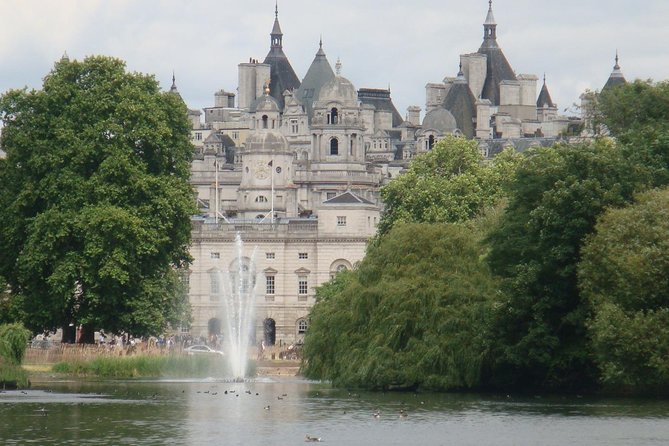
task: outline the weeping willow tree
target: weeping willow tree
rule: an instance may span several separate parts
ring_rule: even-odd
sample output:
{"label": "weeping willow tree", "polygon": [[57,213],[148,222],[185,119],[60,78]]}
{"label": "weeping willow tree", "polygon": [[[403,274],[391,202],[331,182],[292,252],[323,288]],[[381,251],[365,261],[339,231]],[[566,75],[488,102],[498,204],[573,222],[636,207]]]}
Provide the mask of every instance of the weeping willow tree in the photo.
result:
{"label": "weeping willow tree", "polygon": [[303,372],[310,378],[331,380],[335,385],[351,386],[374,389],[417,388],[444,390],[476,387],[480,381],[486,353],[485,329],[489,312],[496,290],[496,285],[483,260],[484,252],[478,231],[460,224],[398,224],[371,249],[357,270],[339,276],[317,290],[318,300],[312,311],[310,328],[305,340]]}

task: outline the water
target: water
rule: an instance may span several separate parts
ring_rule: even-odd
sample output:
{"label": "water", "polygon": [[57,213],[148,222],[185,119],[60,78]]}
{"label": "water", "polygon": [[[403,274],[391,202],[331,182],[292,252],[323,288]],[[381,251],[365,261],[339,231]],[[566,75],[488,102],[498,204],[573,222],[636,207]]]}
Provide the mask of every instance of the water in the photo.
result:
{"label": "water", "polygon": [[[424,446],[449,445],[631,445],[640,446],[669,444],[669,401],[561,397],[551,398],[526,398],[501,396],[351,393],[300,380],[268,379],[242,383],[226,383],[213,380],[198,381],[58,382],[39,384],[30,392],[0,392],[0,443],[4,445],[34,444],[43,445],[289,445],[303,444],[307,434],[320,437],[326,445],[419,445]],[[405,420],[399,417],[399,409],[405,409],[409,415]],[[377,410],[382,413],[378,420],[372,415]]]}
{"label": "water", "polygon": [[254,315],[255,311],[256,288],[260,282],[260,277],[256,275],[255,249],[250,257],[244,257],[244,247],[240,233],[236,234],[236,259],[231,266],[231,270],[224,274],[220,273],[219,281],[223,286],[223,305],[221,309],[221,317],[223,321],[225,353],[233,378],[242,379],[246,377],[250,342],[250,336],[255,327]]}

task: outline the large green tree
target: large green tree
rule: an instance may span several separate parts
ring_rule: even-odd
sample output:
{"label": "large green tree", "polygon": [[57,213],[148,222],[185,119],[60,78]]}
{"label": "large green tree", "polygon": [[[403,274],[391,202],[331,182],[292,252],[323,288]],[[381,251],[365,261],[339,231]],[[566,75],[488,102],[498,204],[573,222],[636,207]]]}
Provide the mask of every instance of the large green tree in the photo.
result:
{"label": "large green tree", "polygon": [[381,195],[384,205],[384,212],[379,227],[379,234],[384,235],[397,223],[417,222],[432,223],[453,223],[464,222],[479,215],[502,198],[505,185],[520,158],[511,150],[502,152],[491,162],[485,162],[477,142],[459,137],[449,136],[437,142],[431,151],[422,154],[412,161],[407,171],[390,182],[381,189]]}
{"label": "large green tree", "polygon": [[618,391],[669,391],[669,189],[653,191],[640,195],[636,203],[626,208],[611,209],[602,216],[596,227],[596,233],[590,236],[583,250],[583,257],[579,267],[579,285],[584,295],[592,304],[594,313],[589,328],[596,359],[601,371],[601,378],[605,385]]}
{"label": "large green tree", "polygon": [[634,82],[606,89],[599,94],[596,102],[597,112],[610,134],[617,139],[625,151],[627,158],[634,163],[634,168],[644,175],[644,181],[652,187],[656,187],[669,184],[669,81],[657,82],[637,80]]}
{"label": "large green tree", "polygon": [[60,60],[44,79],[42,90],[11,90],[0,98],[0,116],[3,122],[2,145],[8,156],[0,164],[0,222],[0,273],[10,284],[15,305],[19,307],[27,326],[34,330],[82,325],[90,329],[126,330],[138,334],[157,333],[179,317],[178,313],[183,307],[183,293],[178,292],[176,269],[189,262],[190,216],[194,213],[191,189],[188,182],[191,149],[185,105],[177,95],[161,92],[155,77],[127,72],[123,61],[95,55],[82,61]]}
{"label": "large green tree", "polygon": [[371,247],[357,270],[338,277],[317,290],[318,300],[312,311],[304,349],[304,373],[310,377],[333,380],[334,384],[376,389],[403,388],[421,388],[442,390],[472,388],[479,385],[487,351],[485,329],[497,287],[483,259],[484,252],[479,231],[462,225],[406,223],[397,225],[375,245]]}
{"label": "large green tree", "polygon": [[489,262],[494,272],[504,278],[504,297],[497,309],[492,331],[495,362],[491,379],[496,385],[558,389],[576,389],[592,385],[596,380],[596,371],[588,348],[585,323],[590,313],[588,302],[580,296],[577,285],[577,266],[581,256],[581,247],[585,237],[593,231],[597,218],[607,207],[623,205],[631,200],[637,184],[637,178],[619,147],[611,139],[601,139],[594,142],[578,145],[563,145],[530,151],[525,162],[518,169],[510,189],[509,203],[501,222],[488,239],[490,246]]}

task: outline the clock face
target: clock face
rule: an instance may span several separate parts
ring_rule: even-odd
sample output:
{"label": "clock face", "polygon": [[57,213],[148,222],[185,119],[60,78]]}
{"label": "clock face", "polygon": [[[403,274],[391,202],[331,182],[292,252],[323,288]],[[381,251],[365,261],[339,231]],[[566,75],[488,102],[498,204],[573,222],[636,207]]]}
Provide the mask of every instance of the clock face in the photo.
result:
{"label": "clock face", "polygon": [[263,161],[258,161],[255,165],[254,170],[254,174],[257,179],[261,180],[265,179],[269,176],[270,170],[266,163],[262,162]]}

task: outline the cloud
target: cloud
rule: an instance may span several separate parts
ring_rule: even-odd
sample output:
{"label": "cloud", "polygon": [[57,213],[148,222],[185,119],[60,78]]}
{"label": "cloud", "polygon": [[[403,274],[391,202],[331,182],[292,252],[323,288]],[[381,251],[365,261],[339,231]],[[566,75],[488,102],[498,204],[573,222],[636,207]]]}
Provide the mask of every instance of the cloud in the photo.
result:
{"label": "cloud", "polygon": [[[164,88],[169,88],[173,69],[182,95],[192,109],[213,105],[213,93],[221,88],[234,92],[237,86],[237,65],[251,57],[263,59],[269,49],[269,35],[274,17],[274,0],[240,2],[209,0],[23,0],[16,2],[0,2],[0,91],[23,86],[39,87],[43,77],[66,50],[73,59],[96,53],[125,59],[130,70],[154,74]],[[482,28],[488,1],[425,0],[380,2],[371,0],[283,0],[279,2],[281,24],[284,34],[284,48],[298,76],[302,77],[313,59],[321,34],[328,57],[333,64],[339,56],[344,64],[343,73],[357,87],[385,88],[390,84],[394,100],[402,115],[408,105],[424,105],[425,84],[457,74],[459,54],[477,51],[482,39]],[[577,100],[584,87],[600,89],[611,71],[616,47],[620,51],[623,70],[628,79],[643,78],[665,79],[669,70],[668,50],[669,28],[664,23],[669,14],[669,1],[645,0],[642,5],[624,0],[610,0],[606,4],[593,0],[495,0],[494,5],[500,44],[515,70],[547,77],[552,96],[564,108]]]}

